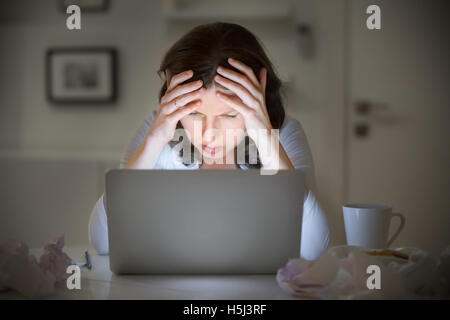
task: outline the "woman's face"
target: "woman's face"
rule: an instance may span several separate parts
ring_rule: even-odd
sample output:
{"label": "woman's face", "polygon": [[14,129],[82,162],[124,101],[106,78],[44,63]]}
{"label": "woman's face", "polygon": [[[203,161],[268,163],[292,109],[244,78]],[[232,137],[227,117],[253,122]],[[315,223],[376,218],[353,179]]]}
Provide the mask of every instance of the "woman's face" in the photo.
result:
{"label": "woman's face", "polygon": [[200,107],[180,120],[191,142],[198,150],[202,152],[204,161],[226,163],[227,157],[230,161],[234,161],[233,150],[245,137],[245,124],[242,115],[219,99],[215,94],[216,90],[229,95],[235,94],[217,84],[210,87],[201,98],[202,102]]}

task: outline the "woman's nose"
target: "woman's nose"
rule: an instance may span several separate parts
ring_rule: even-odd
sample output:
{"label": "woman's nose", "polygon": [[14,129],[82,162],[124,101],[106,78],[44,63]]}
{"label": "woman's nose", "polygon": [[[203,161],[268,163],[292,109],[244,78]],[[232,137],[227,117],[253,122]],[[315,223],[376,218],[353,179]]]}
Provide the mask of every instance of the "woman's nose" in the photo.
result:
{"label": "woman's nose", "polygon": [[203,144],[208,144],[212,142],[216,139],[217,131],[218,131],[214,124],[214,120],[210,120],[208,119],[204,121],[203,128],[203,137],[202,135]]}

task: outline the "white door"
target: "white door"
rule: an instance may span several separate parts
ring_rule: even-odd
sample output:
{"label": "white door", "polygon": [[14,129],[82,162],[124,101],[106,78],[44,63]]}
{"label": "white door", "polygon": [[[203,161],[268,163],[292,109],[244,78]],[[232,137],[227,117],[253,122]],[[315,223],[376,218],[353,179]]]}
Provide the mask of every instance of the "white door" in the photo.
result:
{"label": "white door", "polygon": [[[450,74],[449,25],[450,1],[433,1],[411,0],[379,1],[351,0],[349,4],[348,79],[348,99],[347,163],[346,200],[350,202],[381,202],[393,205],[395,211],[403,213],[406,217],[406,226],[393,246],[415,246],[437,253],[450,244]],[[381,8],[381,30],[369,30],[366,26],[366,7],[375,3]],[[398,225],[398,221],[392,220],[391,234]]]}

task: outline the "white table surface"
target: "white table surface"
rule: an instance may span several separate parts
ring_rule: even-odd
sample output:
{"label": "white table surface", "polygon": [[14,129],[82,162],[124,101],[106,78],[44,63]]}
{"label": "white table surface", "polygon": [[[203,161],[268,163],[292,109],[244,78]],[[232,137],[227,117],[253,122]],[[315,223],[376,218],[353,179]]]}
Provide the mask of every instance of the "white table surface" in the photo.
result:
{"label": "white table surface", "polygon": [[[91,259],[92,269],[81,268],[81,290],[57,289],[53,295],[47,299],[172,299],[225,299],[248,300],[289,299],[298,299],[283,291],[278,285],[274,275],[114,275],[109,268],[109,256],[98,256],[91,247],[69,246],[63,249],[73,260],[79,263],[84,263],[84,252],[88,249]],[[12,291],[0,292],[0,299],[24,299],[19,293]],[[32,249],[31,251],[38,260],[44,249]]]}

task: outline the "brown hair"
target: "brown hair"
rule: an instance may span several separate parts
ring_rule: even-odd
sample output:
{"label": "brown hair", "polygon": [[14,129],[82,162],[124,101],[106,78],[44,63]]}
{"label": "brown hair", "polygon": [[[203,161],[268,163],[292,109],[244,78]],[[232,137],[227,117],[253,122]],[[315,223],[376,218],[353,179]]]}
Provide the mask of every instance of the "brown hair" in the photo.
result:
{"label": "brown hair", "polygon": [[[222,66],[239,72],[226,61],[230,57],[238,60],[252,68],[257,78],[262,67],[267,69],[266,100],[267,111],[273,128],[278,130],[284,122],[285,114],[280,91],[282,83],[275,73],[273,66],[257,38],[249,31],[240,25],[229,23],[216,22],[214,23],[201,25],[194,28],[173,44],[164,57],[160,66],[158,73],[164,76],[166,68],[174,75],[190,69],[195,73],[186,82],[202,79],[204,87],[209,88],[214,82],[217,67]],[[167,90],[167,82],[165,81],[159,95],[160,100]],[[258,165],[245,164],[249,167],[261,168],[258,156]],[[248,137],[246,137],[246,163],[248,148]],[[180,121],[176,128],[182,128]]]}

